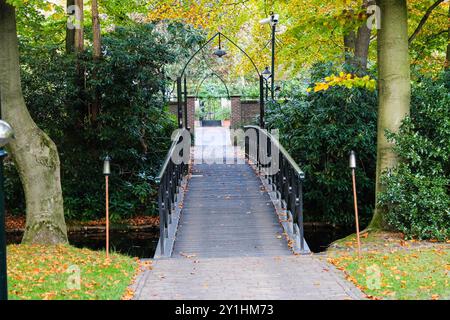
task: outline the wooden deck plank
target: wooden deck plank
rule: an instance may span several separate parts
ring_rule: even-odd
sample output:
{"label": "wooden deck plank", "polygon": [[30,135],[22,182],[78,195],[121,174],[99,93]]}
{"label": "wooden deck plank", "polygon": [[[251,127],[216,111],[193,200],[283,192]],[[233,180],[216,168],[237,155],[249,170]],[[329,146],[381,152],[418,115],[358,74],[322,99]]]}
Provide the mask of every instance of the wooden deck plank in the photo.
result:
{"label": "wooden deck plank", "polygon": [[179,227],[175,243],[173,257],[177,258],[192,255],[199,257],[263,256],[268,255],[290,255],[291,253],[286,241],[282,235],[283,230],[279,222],[272,203],[260,180],[248,164],[195,164],[193,170],[192,177],[189,182],[185,198]]}

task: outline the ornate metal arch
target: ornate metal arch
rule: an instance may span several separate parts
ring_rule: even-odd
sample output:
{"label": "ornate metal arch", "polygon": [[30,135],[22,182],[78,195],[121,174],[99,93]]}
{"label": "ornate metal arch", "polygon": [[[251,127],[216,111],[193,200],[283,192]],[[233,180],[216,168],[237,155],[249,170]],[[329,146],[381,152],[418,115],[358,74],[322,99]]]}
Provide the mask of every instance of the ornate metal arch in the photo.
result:
{"label": "ornate metal arch", "polygon": [[259,78],[261,75],[256,65],[249,55],[238,45],[228,37],[220,32],[218,32],[213,36],[200,47],[189,59],[183,68],[180,77],[183,77],[184,73],[185,73],[186,69],[195,56],[210,43],[217,37],[220,36],[224,37],[226,39],[244,54],[249,60],[252,64],[255,70],[258,75]]}
{"label": "ornate metal arch", "polygon": [[195,93],[195,98],[196,96],[198,99],[198,94],[199,90],[203,84],[205,80],[212,76],[214,76],[218,78],[221,81],[225,88],[227,93],[228,99],[231,99],[230,93],[225,81],[224,81],[222,77],[220,77],[217,73],[213,72],[210,74],[205,76],[202,80],[198,85],[196,88]]}
{"label": "ornate metal arch", "polygon": [[[183,127],[188,128],[187,125],[188,118],[187,115],[187,84],[185,72],[188,66],[196,55],[200,52],[210,43],[217,37],[223,37],[229,41],[233,45],[242,53],[247,57],[253,66],[257,74],[259,79],[260,93],[260,127],[264,129],[264,79],[253,60],[251,58],[243,49],[228,37],[221,33],[222,32],[218,32],[213,36],[200,47],[188,60],[184,66],[180,74],[177,78],[178,122],[179,128]],[[225,82],[219,76],[219,78],[224,84],[226,86]],[[227,87],[226,88],[229,97],[229,92]],[[182,119],[184,114],[184,120]],[[183,86],[183,81],[184,83],[184,89]]]}

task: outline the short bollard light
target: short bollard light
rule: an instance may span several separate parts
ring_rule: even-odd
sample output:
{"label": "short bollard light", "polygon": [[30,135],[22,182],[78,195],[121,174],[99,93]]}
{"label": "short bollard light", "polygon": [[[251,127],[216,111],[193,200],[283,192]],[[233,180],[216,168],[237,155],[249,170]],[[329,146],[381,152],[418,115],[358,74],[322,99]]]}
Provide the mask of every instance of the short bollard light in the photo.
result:
{"label": "short bollard light", "polygon": [[103,173],[105,176],[109,176],[111,173],[110,166],[111,158],[108,156],[106,156],[104,160],[103,169]]}
{"label": "short bollard light", "polygon": [[355,172],[356,166],[356,155],[353,149],[350,153],[349,160],[349,167],[351,168],[352,172],[353,195],[354,201],[355,218],[356,228],[357,241],[358,249],[358,256],[362,255],[361,254],[361,246],[360,241],[359,226],[358,207],[357,203],[356,182]]}
{"label": "short bollard light", "polygon": [[0,120],[0,148],[3,147],[9,143],[14,137],[14,132],[11,126],[6,122],[2,120]]}
{"label": "short bollard light", "polygon": [[351,151],[350,154],[349,162],[349,166],[352,170],[356,169],[356,153],[353,151]]}
{"label": "short bollard light", "polygon": [[104,159],[103,169],[103,173],[105,177],[105,191],[106,195],[105,199],[106,209],[106,256],[108,260],[109,258],[109,176],[111,173],[110,165],[111,159],[108,155]]}
{"label": "short bollard light", "polygon": [[7,277],[7,268],[6,245],[6,239],[5,216],[4,193],[3,159],[7,156],[7,152],[2,148],[6,145],[13,139],[14,135],[13,128],[6,122],[0,119],[0,300],[8,300]]}

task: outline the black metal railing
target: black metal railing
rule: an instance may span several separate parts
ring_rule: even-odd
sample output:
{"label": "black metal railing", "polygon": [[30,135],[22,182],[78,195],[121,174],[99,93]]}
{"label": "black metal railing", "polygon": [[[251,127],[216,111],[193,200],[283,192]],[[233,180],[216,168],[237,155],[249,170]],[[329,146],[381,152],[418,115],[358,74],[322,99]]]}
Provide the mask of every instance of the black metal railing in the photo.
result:
{"label": "black metal railing", "polygon": [[305,175],[298,165],[275,137],[268,131],[257,126],[245,126],[245,153],[247,158],[255,165],[271,187],[280,203],[283,208],[292,215],[293,228],[292,233],[300,238],[300,251],[305,251],[303,217],[303,187]]}
{"label": "black metal railing", "polygon": [[[176,208],[177,196],[180,192],[180,187],[184,177],[189,173],[189,161],[178,161],[174,162],[174,159],[185,159],[183,152],[187,151],[190,157],[190,142],[183,146],[186,148],[177,148],[177,145],[183,141],[184,131],[185,129],[179,131],[178,132],[174,139],[158,175],[155,179],[159,186],[158,193],[158,203],[160,223],[160,254],[164,256],[166,248],[165,243],[169,235],[169,227],[172,222],[172,216]],[[174,154],[179,151],[178,155]]]}

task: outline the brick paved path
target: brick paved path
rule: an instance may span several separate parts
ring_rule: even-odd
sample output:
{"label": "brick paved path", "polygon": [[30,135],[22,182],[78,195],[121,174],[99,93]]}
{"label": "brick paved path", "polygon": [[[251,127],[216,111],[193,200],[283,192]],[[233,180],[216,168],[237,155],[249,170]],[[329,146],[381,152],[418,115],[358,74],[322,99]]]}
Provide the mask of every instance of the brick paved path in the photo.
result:
{"label": "brick paved path", "polygon": [[353,284],[345,280],[340,272],[317,256],[310,255],[304,256],[292,256],[237,257],[229,258],[202,258],[192,257],[180,259],[166,259],[153,261],[153,269],[142,274],[135,286],[135,299],[141,300],[156,299],[199,299],[250,300],[261,299],[265,300],[294,299],[302,300],[307,299],[360,299],[364,296]]}

